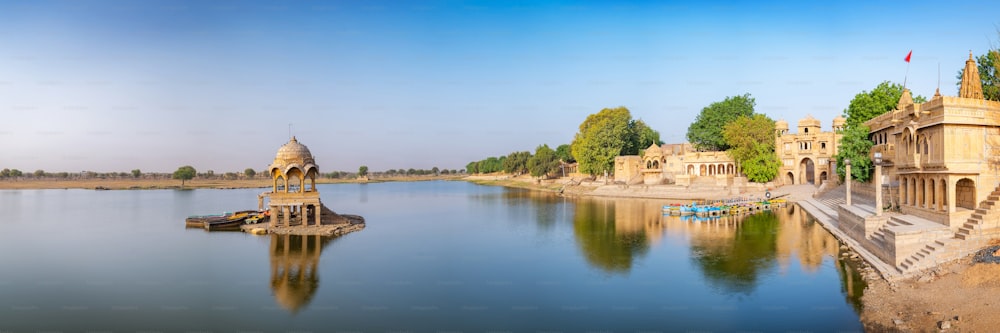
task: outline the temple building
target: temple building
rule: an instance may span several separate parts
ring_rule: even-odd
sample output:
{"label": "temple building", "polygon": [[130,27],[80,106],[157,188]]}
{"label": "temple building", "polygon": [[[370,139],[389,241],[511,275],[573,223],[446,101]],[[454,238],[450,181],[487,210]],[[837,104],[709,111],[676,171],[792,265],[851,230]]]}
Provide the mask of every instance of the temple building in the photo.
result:
{"label": "temple building", "polygon": [[639,155],[619,156],[615,158],[614,181],[629,184],[642,184],[651,185],[673,183],[680,185],[689,185],[698,178],[704,179],[708,182],[721,186],[730,185],[735,177],[739,176],[739,170],[734,159],[725,152],[698,152],[688,143],[677,144],[651,145]]}
{"label": "temple building", "polygon": [[831,132],[822,132],[820,121],[810,116],[798,121],[797,133],[789,133],[788,122],[779,119],[775,124],[776,140],[775,151],[781,164],[776,182],[783,185],[806,184],[822,185],[822,183],[833,177],[834,163],[845,122],[845,118],[838,116],[833,120]]}
{"label": "temple building", "polygon": [[[991,218],[996,197],[990,196],[1000,183],[1000,102],[985,100],[977,67],[971,53],[966,62],[958,96],[942,96],[938,90],[931,99],[924,103],[914,103],[910,91],[905,88],[895,110],[885,113],[866,122],[870,130],[870,137],[874,142],[872,154],[881,153],[884,161],[883,173],[890,183],[898,183],[898,189],[893,195],[902,213],[916,216],[942,224],[957,232],[968,222],[975,224]],[[983,211],[975,214],[981,203]]]}
{"label": "temple building", "polygon": [[[322,225],[322,206],[319,193],[316,187],[315,179],[319,174],[319,170],[311,153],[307,147],[298,142],[293,135],[289,142],[280,147],[272,164],[268,167],[268,171],[273,181],[272,191],[262,194],[259,198],[259,205],[263,206],[264,199],[268,199],[267,206],[270,212],[270,226],[276,226],[280,223],[287,227],[295,220],[296,224],[307,225]],[[307,178],[309,182],[307,187]]]}

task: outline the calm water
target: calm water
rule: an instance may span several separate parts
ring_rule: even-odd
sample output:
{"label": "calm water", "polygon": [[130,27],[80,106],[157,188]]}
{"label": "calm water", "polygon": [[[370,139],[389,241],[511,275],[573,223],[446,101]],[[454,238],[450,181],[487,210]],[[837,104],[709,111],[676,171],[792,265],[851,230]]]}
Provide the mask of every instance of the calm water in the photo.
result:
{"label": "calm water", "polygon": [[46,190],[0,191],[0,332],[39,331],[267,331],[410,331],[414,332],[551,331],[853,331],[861,330],[857,314],[863,283],[852,266],[839,260],[837,241],[799,209],[789,208],[736,221],[696,222],[661,216],[662,201],[632,200],[568,199],[532,192],[458,182],[357,184],[319,186],[324,203],[339,212],[363,215],[369,224],[365,230],[338,238],[263,236],[184,229],[183,217],[255,207],[258,190],[163,190],[135,191]]}

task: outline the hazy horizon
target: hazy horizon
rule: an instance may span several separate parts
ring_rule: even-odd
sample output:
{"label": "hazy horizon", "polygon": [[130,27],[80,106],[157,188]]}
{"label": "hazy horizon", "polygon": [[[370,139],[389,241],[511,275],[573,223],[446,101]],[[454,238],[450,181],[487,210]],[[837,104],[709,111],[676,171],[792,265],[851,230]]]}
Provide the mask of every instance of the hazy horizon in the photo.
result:
{"label": "hazy horizon", "polygon": [[664,142],[683,142],[687,127],[703,107],[728,96],[749,93],[757,100],[757,112],[791,123],[810,115],[820,120],[825,131],[856,94],[886,80],[902,83],[907,72],[906,53],[913,51],[906,84],[915,94],[931,97],[939,81],[942,95],[956,95],[955,75],[971,52],[979,56],[998,41],[995,4],[985,1],[941,6],[933,2],[868,3],[848,2],[811,5],[789,2],[766,4],[652,4],[645,2],[464,2],[442,1],[413,2],[131,1],[87,0],[79,1],[3,1],[0,6],[0,144],[0,167],[26,171],[126,171],[171,172],[183,164],[218,173],[265,168],[288,137],[288,123],[297,139],[311,149],[322,171],[353,171],[364,164],[374,171],[397,169],[463,168],[469,161],[569,142],[586,116],[608,107],[624,106],[659,132]]}

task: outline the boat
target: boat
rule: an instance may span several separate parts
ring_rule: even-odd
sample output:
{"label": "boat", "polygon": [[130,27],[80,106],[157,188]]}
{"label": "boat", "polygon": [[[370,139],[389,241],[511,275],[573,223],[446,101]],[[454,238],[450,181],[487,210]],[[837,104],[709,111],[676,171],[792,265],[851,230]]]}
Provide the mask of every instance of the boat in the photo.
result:
{"label": "boat", "polygon": [[219,215],[211,215],[191,216],[185,219],[185,225],[189,228],[203,228],[209,231],[226,230],[239,230],[239,226],[243,224],[247,219],[260,213],[253,210],[246,210],[233,213],[226,212]]}

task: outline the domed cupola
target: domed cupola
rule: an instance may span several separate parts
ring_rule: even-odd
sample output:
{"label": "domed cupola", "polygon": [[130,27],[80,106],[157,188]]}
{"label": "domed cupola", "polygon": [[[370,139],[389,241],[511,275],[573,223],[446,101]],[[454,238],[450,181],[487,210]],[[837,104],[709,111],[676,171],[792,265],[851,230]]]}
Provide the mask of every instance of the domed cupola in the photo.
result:
{"label": "domed cupola", "polygon": [[301,191],[305,191],[305,179],[310,178],[313,184],[311,192],[315,190],[315,179],[319,172],[318,168],[312,155],[308,148],[302,144],[293,136],[290,141],[279,148],[273,163],[267,168],[274,181],[276,193],[279,178],[283,179],[285,184],[285,192],[289,192],[288,184],[290,179],[298,179],[298,184]]}

